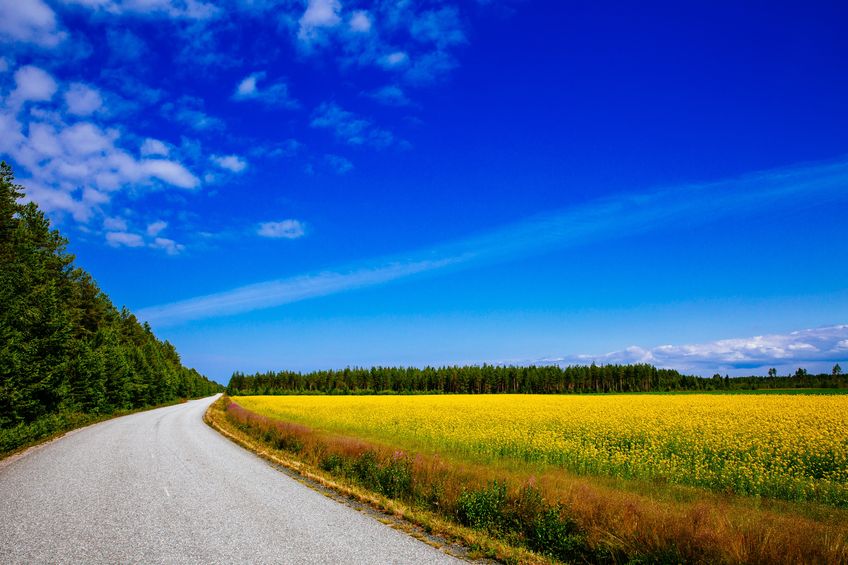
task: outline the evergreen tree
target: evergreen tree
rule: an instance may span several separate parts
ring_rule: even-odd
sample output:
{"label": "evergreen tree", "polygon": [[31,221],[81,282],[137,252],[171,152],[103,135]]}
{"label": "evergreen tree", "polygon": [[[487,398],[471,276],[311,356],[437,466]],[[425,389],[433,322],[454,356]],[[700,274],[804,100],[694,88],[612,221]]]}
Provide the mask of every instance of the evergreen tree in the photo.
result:
{"label": "evergreen tree", "polygon": [[[34,203],[20,204],[24,189],[15,183],[11,168],[4,161],[0,165],[0,325],[0,430],[32,423],[62,413],[107,414],[117,410],[155,405],[183,397],[208,395],[219,391],[221,387],[182,365],[178,354],[170,343],[158,341],[148,324],[142,324],[125,308],[119,312],[88,273],[74,266],[74,257],[66,251],[67,242]],[[10,448],[0,434],[0,450]],[[38,429],[50,431],[46,424]]]}

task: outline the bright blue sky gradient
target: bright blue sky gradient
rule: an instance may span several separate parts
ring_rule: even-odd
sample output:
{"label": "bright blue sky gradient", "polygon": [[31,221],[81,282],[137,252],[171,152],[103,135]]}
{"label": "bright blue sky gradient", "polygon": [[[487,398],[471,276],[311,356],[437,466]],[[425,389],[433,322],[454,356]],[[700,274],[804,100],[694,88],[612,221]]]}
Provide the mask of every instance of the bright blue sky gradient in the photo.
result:
{"label": "bright blue sky gradient", "polygon": [[204,2],[200,0],[81,0],[58,2],[0,0],[0,97],[0,157],[13,162],[20,181],[72,240],[72,250],[117,304],[126,304],[177,346],[185,362],[224,382],[233,370],[328,368],[348,365],[560,361],[647,361],[701,374],[765,372],[765,367],[825,369],[848,358],[848,265],[843,222],[848,208],[848,40],[843,30],[848,11],[843,3],[789,6],[644,4],[628,7],[592,3],[496,2]]}

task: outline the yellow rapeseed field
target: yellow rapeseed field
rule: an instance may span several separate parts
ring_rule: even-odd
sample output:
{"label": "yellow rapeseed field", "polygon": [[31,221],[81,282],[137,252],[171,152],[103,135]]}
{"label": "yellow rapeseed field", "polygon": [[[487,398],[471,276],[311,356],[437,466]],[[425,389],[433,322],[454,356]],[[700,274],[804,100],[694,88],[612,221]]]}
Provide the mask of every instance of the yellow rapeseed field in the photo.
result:
{"label": "yellow rapeseed field", "polygon": [[477,462],[508,460],[556,465],[577,473],[660,480],[746,494],[848,505],[848,395],[620,395],[596,396],[488,395],[446,395],[442,396],[274,396],[238,397],[234,400],[251,411],[318,429],[388,443],[402,449],[442,453]]}

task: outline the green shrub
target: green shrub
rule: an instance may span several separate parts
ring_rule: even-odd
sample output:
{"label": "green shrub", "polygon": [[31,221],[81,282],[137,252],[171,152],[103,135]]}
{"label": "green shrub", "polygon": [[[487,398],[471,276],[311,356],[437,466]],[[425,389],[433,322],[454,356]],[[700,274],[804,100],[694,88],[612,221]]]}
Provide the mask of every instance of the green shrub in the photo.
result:
{"label": "green shrub", "polygon": [[463,524],[476,529],[487,530],[501,530],[507,498],[507,490],[505,482],[494,481],[487,487],[481,490],[462,492],[457,503],[457,513],[459,521]]}
{"label": "green shrub", "polygon": [[371,451],[366,451],[355,459],[351,469],[354,479],[358,481],[364,487],[374,490],[379,490],[380,482],[380,472],[375,452]]}
{"label": "green shrub", "polygon": [[341,474],[344,469],[344,460],[339,454],[329,454],[321,459],[319,462],[319,468],[333,474]]}
{"label": "green shrub", "polygon": [[410,462],[405,457],[394,457],[379,469],[379,491],[386,496],[392,498],[398,498],[410,495],[412,492],[412,471]]}

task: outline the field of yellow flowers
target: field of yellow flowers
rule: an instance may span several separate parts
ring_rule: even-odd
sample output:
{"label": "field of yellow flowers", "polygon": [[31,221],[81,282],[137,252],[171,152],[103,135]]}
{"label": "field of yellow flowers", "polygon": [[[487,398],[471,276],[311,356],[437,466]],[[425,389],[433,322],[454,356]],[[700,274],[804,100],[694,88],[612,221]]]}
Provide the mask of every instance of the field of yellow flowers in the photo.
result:
{"label": "field of yellow flowers", "polygon": [[448,395],[434,396],[261,396],[236,398],[237,403],[255,413],[325,431],[375,441],[409,451],[441,455],[479,463],[510,462],[541,467],[552,466],[580,474],[645,479],[702,487],[718,491],[848,506],[848,395],[616,395],[590,396],[490,395]]}

